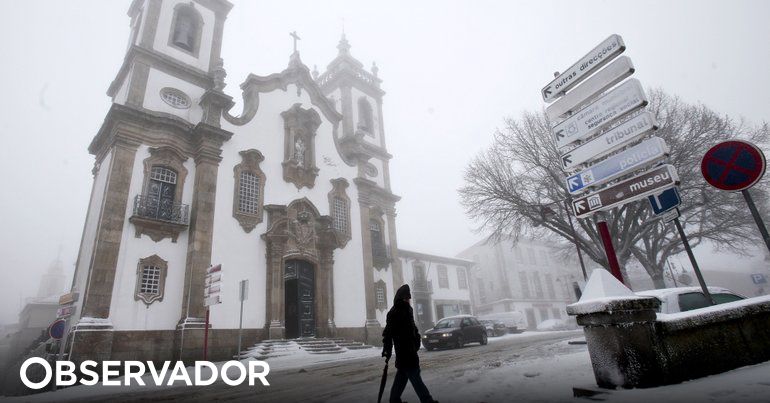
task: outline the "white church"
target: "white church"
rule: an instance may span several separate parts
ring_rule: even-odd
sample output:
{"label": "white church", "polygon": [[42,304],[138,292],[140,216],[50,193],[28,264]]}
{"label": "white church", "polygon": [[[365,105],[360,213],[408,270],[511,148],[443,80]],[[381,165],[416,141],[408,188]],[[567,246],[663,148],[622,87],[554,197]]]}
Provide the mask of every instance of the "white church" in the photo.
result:
{"label": "white church", "polygon": [[[339,337],[378,345],[394,289],[405,282],[396,239],[395,206],[399,199],[391,190],[388,153],[383,125],[381,81],[375,65],[368,71],[352,55],[344,35],[337,46],[339,53],[322,74],[308,70],[295,49],[285,70],[266,76],[248,75],[240,86],[241,94],[226,94],[221,53],[224,23],[232,6],[227,0],[133,0],[128,12],[132,29],[127,55],[108,91],[113,104],[88,149],[95,157],[93,187],[71,292],[78,295],[66,347],[72,360],[134,359],[157,360],[200,358],[205,314],[204,283],[207,268],[220,263],[223,274],[220,304],[210,306],[209,358],[223,359],[235,353],[239,323],[239,281],[248,279],[249,293],[243,319],[244,343],[267,339],[307,337]],[[244,105],[241,114],[231,114],[235,96]],[[470,301],[467,285],[458,299]]]}

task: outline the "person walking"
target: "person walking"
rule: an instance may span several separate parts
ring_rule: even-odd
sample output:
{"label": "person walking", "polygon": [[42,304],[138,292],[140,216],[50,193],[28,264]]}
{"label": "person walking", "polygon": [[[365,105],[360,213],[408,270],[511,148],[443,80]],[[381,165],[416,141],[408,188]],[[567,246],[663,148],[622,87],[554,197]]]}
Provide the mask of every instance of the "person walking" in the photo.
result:
{"label": "person walking", "polygon": [[421,342],[420,335],[414,321],[413,310],[410,304],[411,296],[409,285],[405,284],[398,289],[395,295],[393,305],[387,315],[386,324],[383,334],[383,347],[382,356],[389,360],[391,356],[394,344],[396,356],[395,366],[397,370],[390,393],[390,403],[401,403],[401,396],[406,386],[407,380],[410,381],[417,395],[422,403],[438,403],[433,398],[421,378],[418,353]]}

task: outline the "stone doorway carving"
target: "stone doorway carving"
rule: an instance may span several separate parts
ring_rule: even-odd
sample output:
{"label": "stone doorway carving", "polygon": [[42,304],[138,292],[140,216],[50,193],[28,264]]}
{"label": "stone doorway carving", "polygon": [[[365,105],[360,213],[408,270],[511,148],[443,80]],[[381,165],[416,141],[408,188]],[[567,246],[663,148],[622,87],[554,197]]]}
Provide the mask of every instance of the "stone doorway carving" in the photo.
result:
{"label": "stone doorway carving", "polygon": [[[321,216],[313,204],[307,198],[292,201],[288,206],[268,205],[264,207],[267,214],[268,228],[262,239],[266,241],[267,277],[266,285],[268,335],[270,339],[294,337],[301,334],[312,334],[318,337],[331,337],[335,334],[334,317],[333,278],[333,251],[341,245],[332,226],[331,216]],[[302,293],[309,289],[312,297],[305,300],[312,305],[310,318],[301,319],[303,310],[307,305],[301,305]],[[298,267],[302,273],[302,267],[306,267],[310,270],[304,283],[300,281],[302,277],[291,273]],[[297,312],[288,312],[288,301],[297,301]],[[297,323],[293,322],[295,316],[300,317]]]}

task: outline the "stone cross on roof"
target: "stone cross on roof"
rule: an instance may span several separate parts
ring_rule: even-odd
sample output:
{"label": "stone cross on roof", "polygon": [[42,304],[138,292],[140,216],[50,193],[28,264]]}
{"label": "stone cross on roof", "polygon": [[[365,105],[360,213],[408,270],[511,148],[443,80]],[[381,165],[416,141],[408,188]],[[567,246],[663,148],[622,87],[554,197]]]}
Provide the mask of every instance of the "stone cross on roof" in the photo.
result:
{"label": "stone cross on roof", "polygon": [[297,35],[296,31],[294,31],[290,33],[290,35],[293,39],[293,50],[295,54],[297,51],[297,40],[298,40],[302,39]]}

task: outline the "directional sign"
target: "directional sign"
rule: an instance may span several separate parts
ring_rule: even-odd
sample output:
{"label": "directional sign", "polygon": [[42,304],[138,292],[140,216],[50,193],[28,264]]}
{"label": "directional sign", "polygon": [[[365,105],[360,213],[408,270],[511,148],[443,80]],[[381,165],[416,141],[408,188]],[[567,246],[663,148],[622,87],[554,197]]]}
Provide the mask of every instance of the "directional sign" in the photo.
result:
{"label": "directional sign", "polygon": [[664,140],[657,137],[653,137],[608,158],[574,175],[570,176],[566,179],[567,188],[571,194],[578,193],[585,190],[590,186],[596,186],[635,170],[649,165],[660,160],[668,154],[669,150]]}
{"label": "directional sign", "polygon": [[74,312],[75,307],[73,305],[69,305],[57,309],[57,318],[65,318],[71,316]]}
{"label": "directional sign", "polygon": [[546,112],[550,120],[556,120],[567,114],[578,110],[581,106],[590,101],[597,95],[628,77],[634,72],[634,68],[630,58],[626,56],[621,56],[571,91],[546,108]]}
{"label": "directional sign", "polygon": [[604,210],[636,200],[658,192],[662,189],[668,188],[678,183],[679,179],[675,168],[671,165],[663,165],[599,191],[574,200],[573,203],[573,209],[576,217],[581,218],[587,217],[598,211]]}
{"label": "directional sign", "polygon": [[206,275],[204,279],[204,306],[208,306],[221,303],[220,295],[223,278],[222,266],[220,264],[209,267],[206,271]]}
{"label": "directional sign", "polygon": [[659,216],[661,220],[665,223],[668,223],[680,217],[680,213],[679,209],[675,207],[671,210],[670,210]]}
{"label": "directional sign", "polygon": [[624,146],[634,140],[657,128],[654,118],[649,112],[644,112],[636,116],[593,139],[562,155],[561,159],[562,165],[565,170],[569,170],[579,165],[601,157]]}
{"label": "directional sign", "polygon": [[561,148],[576,141],[583,139],[599,131],[615,120],[647,104],[647,100],[641,85],[639,81],[632,78],[610,91],[569,118],[555,126],[552,130],[558,147]]}
{"label": "directional sign", "polygon": [[701,163],[701,171],[706,181],[712,186],[725,191],[741,191],[751,187],[762,178],[766,169],[766,163],[764,155],[760,149],[749,142],[737,140],[730,140],[718,144],[712,147],[704,156]]}
{"label": "directional sign", "polygon": [[572,87],[589,76],[593,72],[620,54],[626,49],[622,39],[619,35],[614,34],[609,37],[567,69],[542,89],[541,93],[545,102],[551,102],[562,95]]}
{"label": "directional sign", "polygon": [[660,193],[648,196],[649,201],[654,214],[656,215],[660,215],[674,208],[678,207],[681,203],[681,198],[677,187],[675,186]]}

